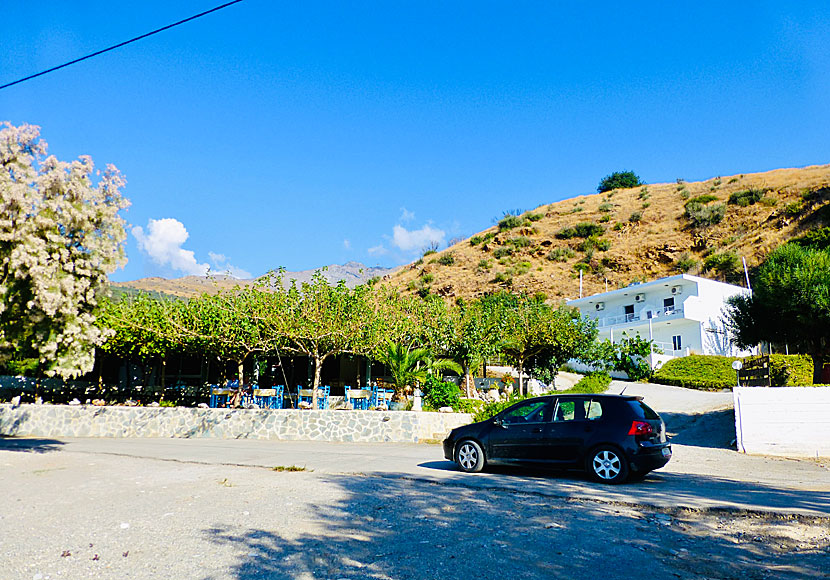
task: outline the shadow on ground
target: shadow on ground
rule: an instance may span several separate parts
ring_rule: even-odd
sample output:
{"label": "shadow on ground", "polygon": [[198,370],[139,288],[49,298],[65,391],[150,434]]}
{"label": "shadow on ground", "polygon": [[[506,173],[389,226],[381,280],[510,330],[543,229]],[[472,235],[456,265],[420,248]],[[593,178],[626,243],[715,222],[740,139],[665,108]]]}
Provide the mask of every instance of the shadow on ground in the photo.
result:
{"label": "shadow on ground", "polygon": [[59,450],[65,443],[57,440],[40,438],[23,438],[0,436],[0,451],[13,451],[20,452],[43,453],[55,451]]}
{"label": "shadow on ground", "polygon": [[[485,579],[520,578],[596,578],[599,565],[604,580],[630,578],[635,570],[647,570],[650,578],[823,578],[830,565],[827,537],[812,543],[794,539],[784,530],[768,523],[762,538],[744,531],[759,525],[759,518],[750,516],[677,512],[672,516],[644,508],[537,495],[514,490],[475,489],[467,486],[411,480],[404,474],[392,474],[388,477],[328,476],[324,479],[339,489],[338,501],[314,507],[307,518],[315,523],[313,532],[277,531],[228,526],[202,530],[208,541],[240,555],[230,574],[238,580],[281,578],[300,579],[333,578],[422,579],[467,578]],[[772,494],[781,491],[751,485],[748,493]],[[705,487],[709,477],[690,482]],[[827,502],[830,498],[825,494],[810,501]],[[813,520],[826,529],[829,520]],[[660,493],[658,480],[649,492]],[[794,524],[780,521],[780,527]]]}
{"label": "shadow on ground", "polygon": [[664,412],[660,414],[666,425],[667,432],[671,438],[671,442],[684,445],[709,448],[721,448],[728,449],[733,448],[732,443],[735,439],[735,418],[733,409],[728,409],[692,414]]}

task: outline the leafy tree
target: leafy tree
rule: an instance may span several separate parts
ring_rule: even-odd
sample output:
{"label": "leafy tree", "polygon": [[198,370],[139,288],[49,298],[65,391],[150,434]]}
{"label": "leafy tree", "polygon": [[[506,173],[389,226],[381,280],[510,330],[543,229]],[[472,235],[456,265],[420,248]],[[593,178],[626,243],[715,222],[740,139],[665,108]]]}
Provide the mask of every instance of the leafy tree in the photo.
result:
{"label": "leafy tree", "polygon": [[806,248],[793,244],[786,244],[773,251],[758,269],[753,281],[753,293],[734,296],[728,300],[726,319],[738,346],[742,348],[749,348],[763,341],[774,343],[787,343],[790,349],[811,355],[813,359],[813,381],[820,384],[824,361],[830,357],[830,251]]}
{"label": "leafy tree", "polygon": [[106,342],[99,348],[104,352],[129,361],[139,361],[146,372],[148,364],[158,361],[161,367],[161,386],[164,387],[164,379],[165,359],[173,352],[182,351],[184,344],[183,338],[171,326],[171,310],[183,306],[183,303],[154,299],[142,292],[132,297],[126,297],[119,301],[103,300],[96,323],[101,327],[112,331]]}
{"label": "leafy tree", "polygon": [[604,177],[600,182],[597,188],[598,193],[602,193],[616,189],[630,188],[639,186],[643,184],[638,176],[632,171],[618,171]]}
{"label": "leafy tree", "polygon": [[46,157],[47,147],[39,138],[39,128],[27,125],[16,127],[4,122],[0,127],[0,363],[29,358],[37,359],[43,372],[48,376],[74,377],[91,371],[94,363],[94,348],[104,342],[107,332],[94,324],[99,297],[106,291],[107,274],[125,263],[123,244],[125,237],[124,221],[118,212],[129,204],[119,193],[125,182],[114,166],[108,166],[102,175],[95,173],[92,159],[84,156],[70,163],[57,160],[54,156]]}
{"label": "leafy tree", "polygon": [[290,354],[309,357],[314,365],[313,392],[313,406],[317,406],[317,389],[320,385],[322,366],[326,359],[337,354],[367,354],[374,349],[378,340],[379,326],[376,322],[374,309],[370,300],[371,288],[362,285],[350,290],[342,281],[333,286],[328,283],[320,272],[316,272],[310,282],[304,282],[299,286],[293,280],[287,290],[282,283],[281,273],[273,275],[274,282],[270,283],[272,290],[261,292],[261,306],[255,314],[262,324],[266,339],[274,349],[278,348]]}

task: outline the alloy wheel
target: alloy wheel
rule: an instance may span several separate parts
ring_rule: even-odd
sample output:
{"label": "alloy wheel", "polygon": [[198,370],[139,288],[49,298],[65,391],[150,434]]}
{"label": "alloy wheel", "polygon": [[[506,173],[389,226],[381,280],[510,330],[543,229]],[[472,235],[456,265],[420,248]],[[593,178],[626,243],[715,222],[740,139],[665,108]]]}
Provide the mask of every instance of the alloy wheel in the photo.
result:
{"label": "alloy wheel", "polygon": [[595,455],[593,459],[593,469],[597,476],[604,480],[612,480],[620,475],[622,468],[622,464],[620,459],[613,451],[607,450],[602,450]]}

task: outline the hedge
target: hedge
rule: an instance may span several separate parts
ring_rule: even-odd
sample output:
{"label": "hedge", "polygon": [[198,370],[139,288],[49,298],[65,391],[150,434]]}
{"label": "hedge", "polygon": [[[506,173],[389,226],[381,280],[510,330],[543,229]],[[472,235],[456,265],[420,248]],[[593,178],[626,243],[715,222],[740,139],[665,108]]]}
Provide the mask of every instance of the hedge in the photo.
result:
{"label": "hedge", "polygon": [[[690,355],[667,361],[652,377],[650,382],[704,390],[729,389],[737,384],[736,372],[731,365],[738,358],[710,355]],[[770,372],[773,386],[808,386],[812,384],[812,359],[807,355],[794,355],[772,354],[770,358]]]}

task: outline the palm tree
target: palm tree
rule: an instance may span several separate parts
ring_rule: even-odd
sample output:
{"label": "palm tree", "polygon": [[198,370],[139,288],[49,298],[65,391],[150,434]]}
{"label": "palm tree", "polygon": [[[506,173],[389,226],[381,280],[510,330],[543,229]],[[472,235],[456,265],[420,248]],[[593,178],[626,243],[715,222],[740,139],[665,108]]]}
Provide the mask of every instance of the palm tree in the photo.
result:
{"label": "palm tree", "polygon": [[412,387],[424,382],[428,375],[433,375],[443,370],[452,370],[458,372],[460,368],[454,361],[442,358],[435,358],[428,348],[415,348],[411,349],[401,344],[389,342],[378,358],[388,369],[395,387],[395,397],[399,400],[411,392]]}

